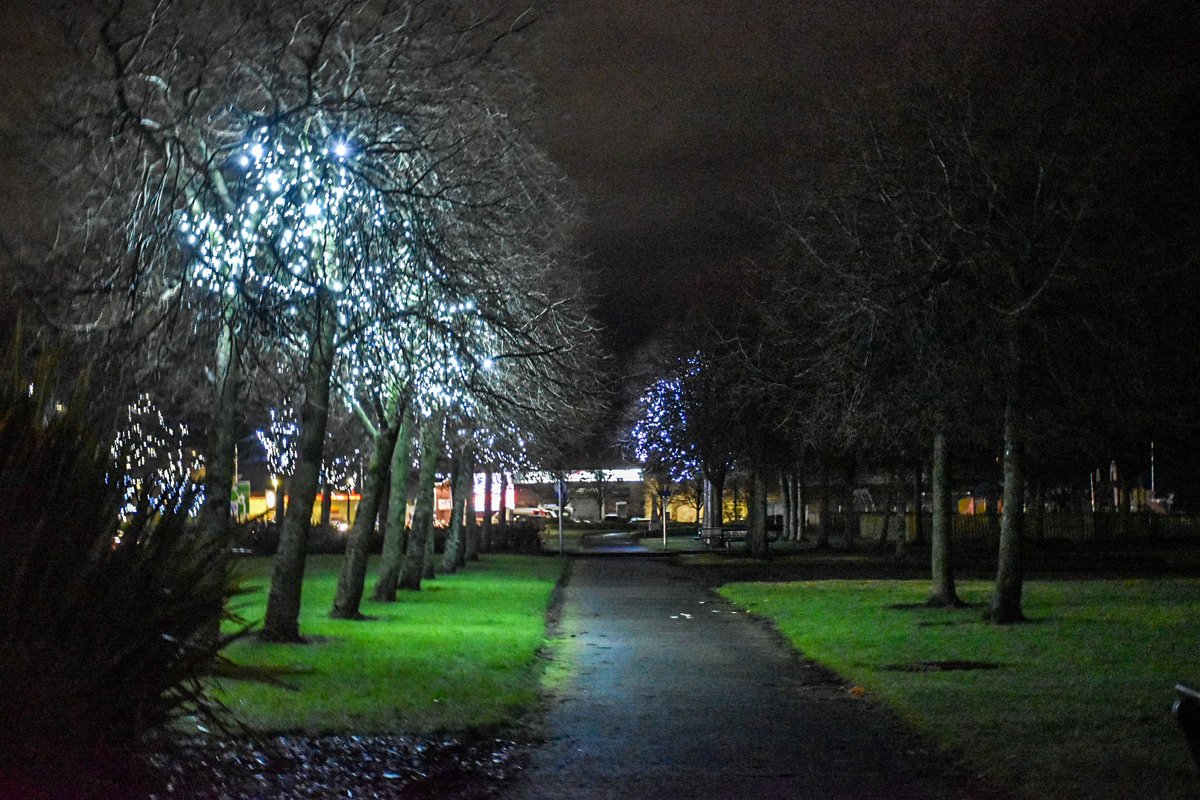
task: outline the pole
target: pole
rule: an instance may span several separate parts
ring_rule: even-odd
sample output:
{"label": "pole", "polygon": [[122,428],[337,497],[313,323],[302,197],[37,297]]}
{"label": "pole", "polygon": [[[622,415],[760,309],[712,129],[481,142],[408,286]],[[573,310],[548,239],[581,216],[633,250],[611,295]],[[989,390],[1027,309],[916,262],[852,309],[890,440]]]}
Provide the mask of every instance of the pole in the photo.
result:
{"label": "pole", "polygon": [[1152,440],[1150,443],[1150,497],[1154,499],[1156,486],[1155,481],[1155,448],[1154,443]]}
{"label": "pole", "polygon": [[662,530],[663,539],[662,544],[664,552],[668,549],[667,534],[667,511],[668,501],[671,494],[669,488],[664,488],[659,492],[660,498],[660,507]]}
{"label": "pole", "polygon": [[666,503],[664,502],[660,504],[661,508],[661,515],[662,533],[663,539],[662,543],[664,552],[666,551],[668,546],[667,539],[667,528],[666,507]]}
{"label": "pole", "polygon": [[564,524],[563,517],[566,500],[567,490],[565,481],[561,477],[556,484],[556,492],[558,503],[558,523],[559,553],[560,557],[564,555]]}

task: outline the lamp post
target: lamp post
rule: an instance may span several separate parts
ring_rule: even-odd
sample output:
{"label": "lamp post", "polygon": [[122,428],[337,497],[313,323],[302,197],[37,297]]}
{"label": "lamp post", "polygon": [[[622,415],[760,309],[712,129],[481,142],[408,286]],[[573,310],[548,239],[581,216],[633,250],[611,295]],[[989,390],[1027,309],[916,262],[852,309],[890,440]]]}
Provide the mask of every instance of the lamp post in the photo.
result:
{"label": "lamp post", "polygon": [[667,502],[671,494],[670,486],[663,486],[658,493],[660,497],[660,508],[663,542],[663,550],[667,551]]}
{"label": "lamp post", "polygon": [[566,481],[561,478],[556,482],[556,494],[558,506],[558,525],[559,551],[560,557],[564,555],[564,536],[563,531],[564,523],[563,516],[564,510],[569,493]]}

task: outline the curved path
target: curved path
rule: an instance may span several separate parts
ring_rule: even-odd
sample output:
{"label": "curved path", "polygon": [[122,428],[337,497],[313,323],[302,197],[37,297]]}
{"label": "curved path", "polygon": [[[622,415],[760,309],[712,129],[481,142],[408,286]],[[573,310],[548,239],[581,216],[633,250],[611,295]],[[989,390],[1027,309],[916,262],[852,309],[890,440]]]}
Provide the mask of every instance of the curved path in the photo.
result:
{"label": "curved path", "polygon": [[[918,746],[892,716],[869,702],[852,698],[839,678],[797,657],[767,626],[736,611],[661,557],[577,557],[565,591],[562,633],[569,643],[557,657],[570,660],[572,677],[551,696],[544,720],[545,744],[533,752],[531,766],[507,795],[514,798],[809,798],[998,798],[948,772],[944,760]],[[588,551],[603,550],[602,539],[592,539]]]}
{"label": "curved path", "polygon": [[585,555],[605,555],[644,554],[648,552],[639,542],[638,538],[628,531],[616,531],[612,532],[590,533],[582,535],[579,546],[579,553]]}

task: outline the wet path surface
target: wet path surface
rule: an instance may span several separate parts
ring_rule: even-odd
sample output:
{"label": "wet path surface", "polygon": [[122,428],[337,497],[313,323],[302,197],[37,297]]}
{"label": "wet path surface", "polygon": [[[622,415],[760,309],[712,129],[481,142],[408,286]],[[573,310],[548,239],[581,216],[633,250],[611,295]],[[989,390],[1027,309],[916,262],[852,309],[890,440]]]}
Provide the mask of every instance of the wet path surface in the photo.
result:
{"label": "wet path surface", "polygon": [[997,797],[947,773],[945,760],[919,747],[891,716],[869,702],[853,698],[839,679],[795,656],[767,626],[736,611],[661,558],[633,557],[576,558],[566,591],[562,632],[569,642],[559,657],[573,661],[573,677],[552,696],[544,722],[545,744],[532,754],[532,764],[507,796],[515,798],[990,798]]}
{"label": "wet path surface", "polygon": [[631,532],[624,531],[592,533],[586,534],[580,539],[579,554],[590,555],[643,554],[648,552]]}

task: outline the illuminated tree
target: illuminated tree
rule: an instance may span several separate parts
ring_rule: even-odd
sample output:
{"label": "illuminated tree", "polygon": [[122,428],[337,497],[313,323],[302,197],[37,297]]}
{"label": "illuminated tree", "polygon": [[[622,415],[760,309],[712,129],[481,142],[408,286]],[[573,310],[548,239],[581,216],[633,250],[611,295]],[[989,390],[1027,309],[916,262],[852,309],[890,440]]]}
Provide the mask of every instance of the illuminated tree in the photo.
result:
{"label": "illuminated tree", "polygon": [[[741,434],[735,397],[744,392],[715,355],[718,343],[706,311],[701,311],[702,322],[690,321],[671,333],[671,339],[684,354],[662,359],[654,369],[660,374],[644,392],[636,405],[636,417],[629,429],[630,445],[636,458],[652,472],[660,473],[673,482],[696,481],[700,483],[698,503],[703,509],[705,527],[720,527],[723,521],[723,502],[726,480]],[[696,350],[697,342],[709,349]]]}
{"label": "illuminated tree", "polygon": [[681,378],[659,378],[647,389],[638,400],[638,417],[631,431],[635,458],[648,470],[667,477],[670,482],[678,482],[696,473],[699,467],[689,435]]}
{"label": "illuminated tree", "polygon": [[299,427],[290,404],[285,402],[279,409],[272,407],[269,411],[269,421],[268,428],[256,430],[255,435],[265,455],[269,471],[273,475],[285,480],[294,470],[297,458],[296,439],[299,432]]}
{"label": "illuminated tree", "polygon": [[180,489],[196,478],[203,468],[203,461],[199,454],[189,446],[189,430],[187,424],[169,424],[149,394],[144,393],[126,407],[121,427],[114,438],[111,450],[117,469],[117,480],[121,483],[123,514],[136,512],[139,499],[149,498],[154,505],[167,499],[176,500],[186,497],[195,505],[189,509],[171,508],[172,512],[195,511],[203,497],[180,494]]}
{"label": "illuminated tree", "polygon": [[[138,345],[159,365],[187,363],[211,377],[206,523],[213,531],[227,525],[237,405],[263,354],[283,352],[297,366],[300,386],[298,456],[263,636],[294,641],[304,543],[319,474],[335,370],[370,329],[398,326],[389,348],[422,348],[425,337],[410,335],[423,325],[434,330],[474,297],[494,328],[513,327],[495,357],[504,358],[512,340],[537,341],[540,326],[563,329],[561,279],[535,293],[533,305],[512,298],[531,281],[544,280],[562,248],[554,244],[566,206],[554,196],[554,168],[524,137],[512,108],[523,102],[525,84],[496,43],[519,32],[522,23],[457,3],[285,2],[194,4],[112,0],[80,15],[75,31],[90,70],[67,90],[59,107],[70,110],[61,174],[71,200],[67,230],[80,232],[51,254],[63,280],[41,300],[82,333]],[[470,349],[454,336],[454,345],[419,356]],[[398,391],[439,391],[397,381]]]}

